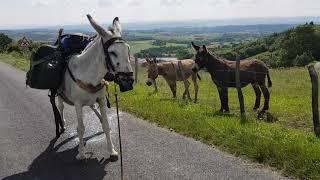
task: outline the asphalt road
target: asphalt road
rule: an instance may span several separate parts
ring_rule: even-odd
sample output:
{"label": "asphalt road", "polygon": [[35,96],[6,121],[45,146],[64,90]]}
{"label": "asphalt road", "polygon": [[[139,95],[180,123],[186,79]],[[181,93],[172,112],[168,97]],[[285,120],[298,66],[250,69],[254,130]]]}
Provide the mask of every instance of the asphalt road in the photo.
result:
{"label": "asphalt road", "polygon": [[[54,119],[46,91],[35,90],[25,87],[25,73],[0,62],[0,179],[13,180],[17,179],[26,180],[31,179],[58,180],[63,179],[68,180],[93,179],[120,179],[120,161],[110,163],[106,158],[106,147],[105,138],[99,121],[89,109],[85,107],[86,145],[87,161],[80,161],[75,158],[77,154],[76,117],[74,108],[66,105],[67,130],[58,140],[54,140],[55,132]],[[216,149],[156,126],[121,111],[121,119],[124,167],[124,179],[194,179],[198,180],[205,179],[286,179],[277,173],[256,164],[249,163],[239,158],[227,154]],[[117,121],[114,110],[109,110],[108,118],[111,123],[113,140],[118,151]]]}

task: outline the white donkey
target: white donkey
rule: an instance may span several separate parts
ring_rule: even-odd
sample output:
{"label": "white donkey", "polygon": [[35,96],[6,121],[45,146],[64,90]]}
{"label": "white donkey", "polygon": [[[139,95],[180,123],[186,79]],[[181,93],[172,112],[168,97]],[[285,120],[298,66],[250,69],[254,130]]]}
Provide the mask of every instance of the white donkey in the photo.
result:
{"label": "white donkey", "polygon": [[85,158],[84,147],[84,142],[83,138],[85,129],[83,119],[83,106],[88,106],[92,107],[97,102],[100,108],[100,118],[103,130],[106,136],[107,146],[107,150],[110,155],[110,159],[117,160],[118,154],[115,150],[110,135],[110,128],[106,113],[106,97],[105,99],[106,88],[101,82],[107,73],[109,73],[108,77],[112,77],[112,80],[120,86],[120,92],[128,91],[133,89],[133,73],[129,60],[129,46],[121,38],[121,26],[117,17],[113,21],[113,26],[106,30],[95,22],[91,16],[87,15],[89,22],[96,31],[98,35],[86,48],[80,55],[76,55],[71,58],[61,87],[58,91],[59,96],[58,101],[58,108],[64,125],[65,121],[63,117],[64,102],[75,106],[78,121],[77,130],[79,139],[78,158],[81,159]]}

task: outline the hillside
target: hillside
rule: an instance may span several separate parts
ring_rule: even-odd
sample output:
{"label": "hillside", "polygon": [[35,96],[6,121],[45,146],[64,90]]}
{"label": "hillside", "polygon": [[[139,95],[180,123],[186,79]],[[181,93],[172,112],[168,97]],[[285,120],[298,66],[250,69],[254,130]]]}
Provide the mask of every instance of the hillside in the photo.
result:
{"label": "hillside", "polygon": [[235,60],[238,56],[240,59],[253,58],[257,58],[262,60],[272,67],[280,67],[299,66],[303,66],[315,60],[320,60],[320,25],[313,25],[313,23],[301,25],[281,33],[275,33],[268,37],[265,37],[251,42],[239,44],[227,49],[221,48],[212,48],[212,51],[216,51],[217,54],[231,60]]}

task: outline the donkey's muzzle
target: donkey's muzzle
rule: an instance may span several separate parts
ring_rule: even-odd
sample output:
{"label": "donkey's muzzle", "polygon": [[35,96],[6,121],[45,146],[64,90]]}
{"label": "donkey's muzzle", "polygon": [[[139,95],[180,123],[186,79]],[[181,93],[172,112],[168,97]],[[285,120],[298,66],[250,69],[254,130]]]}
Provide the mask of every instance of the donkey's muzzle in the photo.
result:
{"label": "donkey's muzzle", "polygon": [[123,92],[129,91],[133,89],[134,78],[133,77],[133,73],[121,73],[116,75],[115,80],[114,82],[118,84],[120,88],[120,91]]}
{"label": "donkey's muzzle", "polygon": [[149,78],[146,82],[147,87],[148,86],[151,86],[153,83],[153,81]]}
{"label": "donkey's muzzle", "polygon": [[194,63],[192,67],[192,71],[196,73],[196,72],[200,71],[198,70],[200,69],[198,64]]}

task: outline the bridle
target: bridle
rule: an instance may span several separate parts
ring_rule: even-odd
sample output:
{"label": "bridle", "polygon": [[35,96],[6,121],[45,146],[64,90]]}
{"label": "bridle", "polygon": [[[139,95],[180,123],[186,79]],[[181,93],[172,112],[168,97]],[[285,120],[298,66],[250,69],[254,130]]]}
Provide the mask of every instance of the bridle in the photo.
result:
{"label": "bridle", "polygon": [[[125,43],[125,41],[120,37],[116,37],[110,39],[104,43],[102,37],[101,40],[105,56],[106,66],[106,67],[108,71],[104,77],[105,80],[110,81],[114,81],[114,82],[119,84],[128,81],[134,81],[130,78],[133,76],[133,72],[117,72],[116,73],[114,64],[113,64],[109,54],[108,50],[111,45],[115,43]],[[102,89],[105,86],[102,84],[94,85],[83,82],[79,79],[76,79],[72,72],[71,71],[68,65],[67,66],[67,70],[70,75],[72,80],[80,87],[90,93],[95,93]]]}
{"label": "bridle", "polygon": [[133,76],[133,72],[117,72],[115,71],[115,67],[112,61],[108,50],[112,44],[113,45],[115,43],[125,43],[125,41],[120,37],[115,37],[110,39],[104,43],[102,37],[101,40],[105,56],[106,67],[108,71],[106,75],[105,74],[105,79],[108,81],[117,81],[120,75],[127,77]]}

